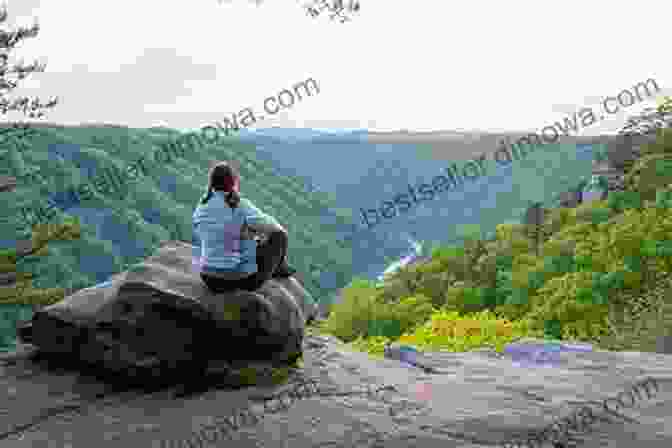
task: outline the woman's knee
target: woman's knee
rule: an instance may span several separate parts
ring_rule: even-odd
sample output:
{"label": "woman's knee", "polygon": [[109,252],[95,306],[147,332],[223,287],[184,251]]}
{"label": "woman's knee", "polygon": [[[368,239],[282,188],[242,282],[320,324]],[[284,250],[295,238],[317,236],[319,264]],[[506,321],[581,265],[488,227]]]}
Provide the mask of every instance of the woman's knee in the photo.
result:
{"label": "woman's knee", "polygon": [[288,244],[288,237],[286,233],[281,231],[277,231],[269,234],[269,242],[270,242],[275,246],[286,247]]}

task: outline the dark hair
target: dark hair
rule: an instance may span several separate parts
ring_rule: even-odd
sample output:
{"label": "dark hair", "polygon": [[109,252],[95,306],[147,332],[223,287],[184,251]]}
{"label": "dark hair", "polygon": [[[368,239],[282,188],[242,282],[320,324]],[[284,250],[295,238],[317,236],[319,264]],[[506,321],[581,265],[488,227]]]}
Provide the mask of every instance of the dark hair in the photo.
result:
{"label": "dark hair", "polygon": [[223,191],[228,193],[225,198],[228,205],[232,208],[236,208],[240,202],[240,196],[236,188],[239,181],[239,176],[231,165],[226,162],[220,162],[211,168],[209,175],[208,190],[206,194],[201,200],[201,204],[207,203],[212,196],[214,191]]}

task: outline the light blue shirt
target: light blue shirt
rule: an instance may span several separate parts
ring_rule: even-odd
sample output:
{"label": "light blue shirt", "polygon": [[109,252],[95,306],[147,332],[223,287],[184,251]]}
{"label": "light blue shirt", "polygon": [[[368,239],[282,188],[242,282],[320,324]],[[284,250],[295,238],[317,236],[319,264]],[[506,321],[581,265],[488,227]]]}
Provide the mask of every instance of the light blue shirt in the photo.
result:
{"label": "light blue shirt", "polygon": [[225,202],[225,192],[215,191],[209,201],[205,204],[198,203],[193,215],[193,234],[192,238],[193,252],[193,266],[196,271],[208,274],[226,273],[237,273],[252,274],[257,272],[256,253],[257,242],[253,240],[241,240],[240,235],[243,224],[264,224],[279,225],[273,217],[262,212],[250,201],[242,197],[238,207],[233,209]]}

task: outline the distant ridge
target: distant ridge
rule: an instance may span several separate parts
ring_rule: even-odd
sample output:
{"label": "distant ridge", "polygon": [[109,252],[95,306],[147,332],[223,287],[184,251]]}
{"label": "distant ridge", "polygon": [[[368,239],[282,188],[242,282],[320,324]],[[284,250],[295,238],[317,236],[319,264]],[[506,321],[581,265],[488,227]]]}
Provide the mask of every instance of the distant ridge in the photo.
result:
{"label": "distant ridge", "polygon": [[[390,144],[429,145],[428,150],[432,153],[427,156],[437,160],[465,160],[477,157],[484,153],[489,154],[501,147],[504,140],[507,146],[511,143],[515,144],[521,137],[528,136],[533,132],[498,132],[476,131],[458,131],[448,130],[421,132],[411,132],[403,130],[390,132],[370,132],[366,134],[364,142],[371,144]],[[616,139],[617,135],[585,136],[566,136],[562,135],[553,144],[575,145],[590,145],[607,144]]]}
{"label": "distant ridge", "polygon": [[[399,131],[387,131],[383,132],[373,131],[367,131],[366,134],[370,143],[383,143],[389,141],[392,143],[401,143],[405,140],[415,143],[427,142],[427,143],[461,139],[503,138],[508,137],[513,140],[534,133],[531,131],[499,132],[474,130],[470,131],[443,130],[437,131],[415,131],[401,130]],[[560,136],[557,143],[596,143],[601,142],[615,138],[617,135],[602,135],[598,136]]]}

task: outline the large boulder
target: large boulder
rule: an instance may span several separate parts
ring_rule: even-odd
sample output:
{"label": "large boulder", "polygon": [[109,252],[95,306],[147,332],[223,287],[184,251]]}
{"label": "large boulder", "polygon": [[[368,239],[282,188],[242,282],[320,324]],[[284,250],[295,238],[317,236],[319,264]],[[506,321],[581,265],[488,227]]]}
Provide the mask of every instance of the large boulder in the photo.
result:
{"label": "large boulder", "polygon": [[166,241],[154,254],[130,269],[112,277],[106,284],[82,290],[38,311],[31,322],[18,333],[21,339],[36,346],[43,352],[67,355],[117,371],[139,369],[162,370],[182,366],[203,366],[214,360],[236,361],[261,360],[277,363],[290,363],[301,356],[305,322],[316,310],[315,302],[294,278],[269,280],[256,292],[238,291],[215,295],[204,285],[198,273],[192,270],[192,245],[178,241]]}

